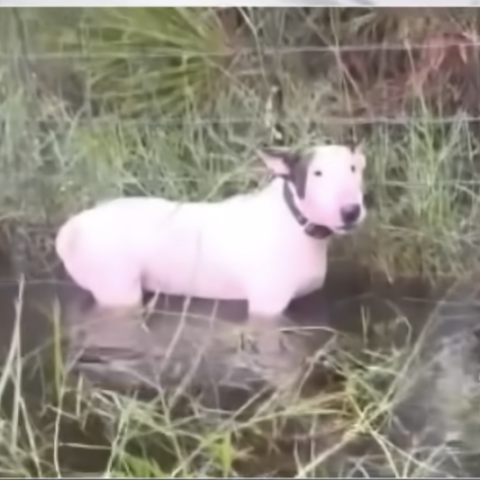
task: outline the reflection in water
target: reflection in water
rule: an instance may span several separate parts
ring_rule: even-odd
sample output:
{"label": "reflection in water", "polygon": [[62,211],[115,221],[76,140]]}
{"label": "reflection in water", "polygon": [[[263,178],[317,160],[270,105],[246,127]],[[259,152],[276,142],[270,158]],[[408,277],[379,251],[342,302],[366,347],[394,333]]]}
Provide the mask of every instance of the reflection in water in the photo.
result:
{"label": "reflection in water", "polygon": [[[317,349],[332,338],[332,331],[346,332],[359,338],[367,338],[371,348],[400,347],[420,334],[421,344],[417,355],[405,368],[406,374],[399,388],[400,395],[396,412],[399,420],[388,426],[395,441],[403,447],[421,446],[460,445],[465,438],[478,438],[470,420],[466,429],[465,410],[459,411],[460,397],[464,397],[476,387],[477,367],[473,353],[476,346],[475,327],[477,314],[471,285],[480,285],[480,279],[470,278],[460,287],[449,293],[448,301],[438,305],[438,300],[444,293],[444,287],[432,292],[416,282],[393,286],[377,285],[372,289],[362,276],[340,274],[331,274],[325,290],[293,302],[286,315],[296,326],[320,328],[321,333],[309,336],[304,348]],[[168,327],[178,321],[178,312],[182,311],[183,299],[160,297],[161,309],[171,312],[162,316],[162,321],[149,320],[149,330],[131,318],[102,321],[93,327],[88,315],[83,315],[88,303],[75,287],[55,282],[42,281],[25,285],[20,326],[21,354],[29,360],[23,362],[22,394],[41,428],[50,430],[51,414],[40,414],[49,394],[44,377],[54,376],[51,365],[54,324],[51,317],[52,302],[58,298],[69,305],[63,324],[71,336],[66,358],[77,365],[90,380],[118,388],[123,384],[137,387],[161,381],[162,389],[186,375],[181,366],[199,352],[199,345],[206,349],[192,381],[215,387],[215,391],[205,387],[205,402],[212,402],[224,409],[237,409],[262,383],[261,376],[253,374],[250,367],[226,368],[233,357],[232,350],[218,348],[217,336],[223,329],[215,322],[197,324],[192,320],[190,331],[180,342],[176,353],[170,353],[171,369],[160,373],[151,369],[152,362],[146,355],[153,355],[154,364],[158,364],[158,354],[165,358],[165,350],[178,330]],[[60,461],[71,471],[95,472],[103,469],[108,458],[108,441],[102,440],[100,424],[80,425],[67,421],[60,431],[62,442],[90,445],[93,449],[61,447]],[[0,286],[0,307],[3,317],[0,323],[0,354],[5,363],[9,353],[15,322],[15,301],[18,297],[19,285],[4,281]],[[246,313],[246,305],[242,302],[223,302],[219,304],[196,300],[188,308],[189,318],[198,315],[210,317],[215,308],[215,316],[227,320],[224,325],[241,325]],[[343,471],[337,474],[363,476],[354,468],[356,459],[371,447],[357,445],[348,451],[349,457],[341,460]],[[416,475],[437,476],[453,468],[444,452],[437,451],[439,470],[427,472],[417,467]],[[370,474],[391,476],[392,472],[376,466],[373,452]],[[13,407],[12,399],[5,395],[2,401],[9,412]],[[51,366],[39,368],[39,357],[46,364]],[[164,320],[170,315],[174,317],[174,323]],[[409,318],[410,325],[397,319]]]}

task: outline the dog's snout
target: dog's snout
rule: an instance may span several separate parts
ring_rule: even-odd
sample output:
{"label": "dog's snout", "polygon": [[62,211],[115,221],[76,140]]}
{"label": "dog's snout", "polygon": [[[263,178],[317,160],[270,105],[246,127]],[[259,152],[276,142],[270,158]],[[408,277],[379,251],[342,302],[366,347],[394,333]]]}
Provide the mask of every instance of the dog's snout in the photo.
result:
{"label": "dog's snout", "polygon": [[341,217],[344,224],[349,225],[357,222],[361,214],[361,205],[357,204],[351,204],[345,206],[341,208]]}

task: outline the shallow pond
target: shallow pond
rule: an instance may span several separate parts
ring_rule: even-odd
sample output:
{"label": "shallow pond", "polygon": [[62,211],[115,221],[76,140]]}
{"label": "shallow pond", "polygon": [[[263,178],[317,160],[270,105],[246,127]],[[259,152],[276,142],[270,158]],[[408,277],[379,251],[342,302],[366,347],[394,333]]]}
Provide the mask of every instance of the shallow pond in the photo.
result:
{"label": "shallow pond", "polygon": [[[189,323],[174,352],[169,352],[170,366],[160,372],[152,370],[152,365],[165,358],[166,343],[170,344],[177,331],[169,326],[176,322],[184,306],[182,299],[159,299],[163,313],[154,315],[147,327],[129,318],[104,320],[93,324],[84,312],[88,310],[88,298],[74,286],[52,281],[30,281],[20,285],[9,280],[7,271],[0,287],[0,356],[12,374],[8,386],[1,389],[4,410],[9,417],[28,416],[40,436],[56,439],[56,447],[44,448],[44,462],[53,464],[64,474],[102,472],[107,466],[111,451],[111,435],[105,431],[105,422],[93,415],[59,419],[53,410],[46,407],[58,393],[59,364],[51,359],[60,359],[71,369],[72,384],[81,376],[89,385],[121,390],[131,396],[136,389],[151,397],[155,389],[166,390],[185,378],[192,366],[186,359],[199,358],[190,383],[207,408],[233,412],[237,410],[262,388],[262,379],[247,366],[227,368],[233,354],[220,348],[215,336],[226,325],[241,324],[247,308],[241,301],[216,303],[196,300],[188,305],[188,318],[198,315],[218,318],[208,324]],[[346,333],[358,350],[381,351],[392,357],[407,349],[404,365],[397,365],[395,400],[391,400],[393,414],[379,426],[390,440],[392,450],[406,452],[398,465],[374,442],[360,437],[332,453],[325,463],[326,473],[332,476],[439,476],[451,474],[480,474],[480,466],[471,460],[480,444],[475,419],[475,402],[469,400],[467,407],[458,407],[475,396],[478,373],[476,353],[476,284],[480,285],[480,277],[472,276],[450,291],[446,285],[433,290],[417,280],[391,285],[372,281],[362,273],[353,275],[349,268],[332,268],[325,290],[294,301],[286,314],[293,325],[316,329],[304,342],[310,353],[331,344],[336,331]],[[319,440],[302,440],[286,434],[275,440],[278,452],[273,454],[260,444],[254,448],[255,461],[238,462],[237,471],[246,476],[273,471],[278,475],[292,475],[296,470],[297,447],[316,444],[313,459],[321,456],[322,446]],[[348,372],[331,374],[330,356],[335,359],[335,353],[330,353],[318,363],[314,373],[305,384],[304,395],[308,398],[317,398],[335,382],[344,382]],[[63,306],[58,323],[53,320],[52,307],[58,299]],[[372,352],[367,370],[387,368],[376,363]],[[159,457],[158,448],[154,458],[164,463],[174,461],[164,452]],[[73,411],[77,408],[74,395],[64,402]],[[68,337],[66,342],[52,342],[59,332]],[[19,398],[25,400],[25,413],[19,415]],[[34,461],[28,468],[33,472],[40,472]],[[459,448],[470,455],[451,454]],[[312,463],[311,475],[321,473]],[[3,473],[16,474],[9,466]],[[368,372],[366,383],[375,378]]]}

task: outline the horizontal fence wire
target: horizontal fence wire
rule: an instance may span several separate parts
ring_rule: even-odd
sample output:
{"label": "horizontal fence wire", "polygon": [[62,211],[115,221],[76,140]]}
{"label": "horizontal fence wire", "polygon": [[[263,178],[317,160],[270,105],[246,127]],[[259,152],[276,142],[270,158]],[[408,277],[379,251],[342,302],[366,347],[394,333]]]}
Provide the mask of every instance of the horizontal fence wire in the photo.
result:
{"label": "horizontal fence wire", "polygon": [[[252,47],[226,48],[220,51],[205,51],[173,48],[169,49],[162,47],[153,52],[137,51],[128,49],[108,52],[76,52],[70,51],[54,52],[35,52],[34,57],[40,59],[114,58],[120,58],[125,55],[135,59],[160,58],[175,55],[181,55],[187,57],[220,57],[236,55],[280,55],[310,53],[347,53],[387,51],[439,51],[449,47],[464,48],[480,48],[480,40],[471,42],[451,41],[435,44],[413,44],[409,43],[399,44],[388,43],[372,44],[327,45],[323,46],[314,45],[296,46],[262,47]],[[13,59],[14,55],[7,52],[0,52],[0,59]]]}
{"label": "horizontal fence wire", "polygon": [[[130,60],[134,63],[144,60],[175,56],[181,56],[186,58],[205,57],[252,56],[260,59],[265,57],[303,54],[377,52],[381,51],[387,56],[388,52],[403,51],[438,51],[453,47],[461,50],[467,48],[476,49],[480,47],[480,41],[459,42],[451,41],[446,43],[419,44],[401,43],[403,44],[386,43],[362,45],[358,44],[318,46],[314,45],[247,48],[226,49],[222,51],[203,51],[171,49],[163,49],[153,52],[136,51],[88,52],[53,51],[47,52],[26,52],[25,57],[38,62],[45,60],[61,60],[66,62],[78,60],[99,59],[113,59]],[[449,125],[461,122],[475,124],[480,121],[480,115],[473,115],[460,111],[458,113],[438,116],[432,113],[418,114],[407,114],[400,112],[390,115],[369,114],[369,104],[361,105],[365,112],[361,115],[332,115],[326,114],[313,118],[292,119],[287,117],[281,120],[284,125],[300,124],[343,126],[341,125],[356,126],[377,124],[398,126],[418,123],[436,125]],[[163,115],[161,119],[117,118],[126,128],[137,127],[178,125],[187,122],[193,125],[203,125],[261,123],[265,112],[261,110],[252,112],[245,116],[231,117],[224,114],[217,116],[211,114],[197,118],[188,115],[183,117]],[[106,114],[87,118],[78,117],[74,119],[76,124],[94,124],[99,126],[103,123],[110,125],[113,117]],[[0,60],[14,60],[18,54],[0,52]],[[339,59],[338,73],[341,78],[348,78],[348,73],[341,71],[344,67]],[[59,122],[56,120],[42,119],[42,125],[53,126]],[[250,73],[253,77],[262,75],[261,69],[253,69]],[[248,71],[239,71],[239,77],[249,75]],[[412,62],[410,74],[415,72],[415,67]],[[86,100],[101,100],[93,97]],[[348,97],[348,93],[344,91],[343,96]]]}
{"label": "horizontal fence wire", "polygon": [[[282,119],[282,125],[308,123],[312,125],[366,125],[375,124],[396,125],[423,124],[440,125],[455,124],[460,122],[471,123],[476,123],[480,121],[480,117],[458,115],[443,117],[432,117],[428,115],[403,115],[392,118],[388,117],[366,116],[361,118],[351,117],[323,116],[319,119],[309,120],[304,119],[300,120],[296,120]],[[155,127],[186,124],[197,125],[242,124],[249,123],[263,123],[263,119],[258,116],[265,114],[264,110],[251,115],[239,118],[230,118],[222,116],[217,118],[213,117],[207,118],[184,118],[174,117],[155,120],[127,119],[116,119],[116,121],[121,123],[122,127],[132,128],[139,127]],[[102,117],[84,119],[80,118],[74,120],[76,125],[91,125],[100,126],[103,124],[110,127],[115,118],[107,114],[102,119]],[[42,120],[42,124],[46,126],[53,126],[58,125],[58,121],[50,120]]]}

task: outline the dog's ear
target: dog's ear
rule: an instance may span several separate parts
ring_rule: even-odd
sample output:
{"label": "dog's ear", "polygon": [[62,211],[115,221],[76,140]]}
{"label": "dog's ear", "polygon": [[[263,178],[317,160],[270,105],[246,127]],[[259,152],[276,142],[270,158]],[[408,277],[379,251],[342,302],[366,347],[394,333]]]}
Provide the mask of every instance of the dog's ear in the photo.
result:
{"label": "dog's ear", "polygon": [[293,183],[299,197],[303,199],[306,193],[306,187],[309,164],[311,160],[311,152],[302,152],[278,148],[266,148],[258,151],[258,153],[267,167],[275,176],[287,179]]}
{"label": "dog's ear", "polygon": [[350,144],[350,148],[353,154],[356,155],[363,155],[364,140],[353,139]]}
{"label": "dog's ear", "polygon": [[268,147],[257,150],[257,153],[267,167],[274,175],[284,177],[290,177],[295,169],[295,167],[299,165],[301,161],[301,155],[298,153],[288,149],[272,147]]}
{"label": "dog's ear", "polygon": [[354,159],[360,169],[362,170],[365,168],[366,164],[366,159],[364,153],[364,140],[360,140],[354,139],[350,144],[350,148]]}

